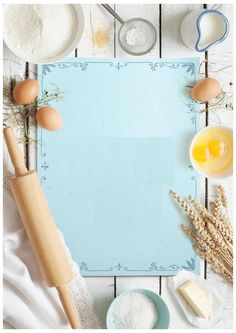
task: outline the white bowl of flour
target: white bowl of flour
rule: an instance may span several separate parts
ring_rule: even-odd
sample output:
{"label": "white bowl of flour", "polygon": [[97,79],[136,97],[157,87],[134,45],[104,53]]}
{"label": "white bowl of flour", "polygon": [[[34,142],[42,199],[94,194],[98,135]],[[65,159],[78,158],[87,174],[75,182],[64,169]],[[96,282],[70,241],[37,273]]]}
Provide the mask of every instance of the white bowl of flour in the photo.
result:
{"label": "white bowl of flour", "polygon": [[37,64],[42,63],[49,63],[57,61],[69,55],[78,45],[83,33],[84,27],[84,18],[83,11],[80,5],[64,4],[13,4],[4,6],[4,41],[8,48],[18,57],[28,62]]}

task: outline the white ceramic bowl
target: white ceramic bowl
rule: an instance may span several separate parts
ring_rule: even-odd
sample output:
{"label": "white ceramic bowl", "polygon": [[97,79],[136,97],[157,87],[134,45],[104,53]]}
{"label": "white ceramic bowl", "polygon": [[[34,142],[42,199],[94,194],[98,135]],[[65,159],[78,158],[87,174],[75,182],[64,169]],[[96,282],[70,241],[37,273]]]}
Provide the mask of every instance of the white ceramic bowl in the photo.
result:
{"label": "white ceramic bowl", "polygon": [[232,176],[233,172],[233,162],[231,167],[225,171],[221,173],[215,174],[204,172],[200,169],[198,165],[193,158],[192,153],[193,147],[196,141],[201,134],[206,131],[210,128],[221,128],[226,131],[233,137],[233,130],[230,128],[225,126],[217,125],[215,126],[208,126],[199,131],[193,138],[191,143],[190,145],[189,154],[191,163],[194,169],[200,174],[205,177],[215,179],[223,179]]}
{"label": "white ceramic bowl", "polygon": [[132,289],[121,294],[112,301],[108,310],[106,319],[107,329],[117,329],[116,324],[114,320],[113,314],[115,310],[114,308],[116,303],[121,299],[128,294],[133,292],[142,294],[143,295],[147,297],[153,302],[156,307],[158,314],[159,318],[155,325],[152,329],[168,329],[170,321],[170,316],[168,308],[166,304],[162,298],[153,292],[149,290],[143,289]]}
{"label": "white ceramic bowl", "polygon": [[[52,63],[58,61],[64,58],[74,51],[77,47],[81,39],[84,29],[84,16],[83,11],[81,5],[73,4],[72,5],[75,11],[77,19],[77,31],[74,37],[74,38],[70,44],[64,51],[57,55],[53,57],[50,57],[50,59],[36,59],[38,60],[26,58],[21,55],[17,54],[17,53],[14,49],[13,51],[9,45],[9,43],[7,38],[8,37],[3,34],[3,38],[4,42],[13,54],[25,61],[31,63],[38,64],[45,63],[43,64]],[[7,8],[7,4],[4,7],[4,12],[6,12]]]}

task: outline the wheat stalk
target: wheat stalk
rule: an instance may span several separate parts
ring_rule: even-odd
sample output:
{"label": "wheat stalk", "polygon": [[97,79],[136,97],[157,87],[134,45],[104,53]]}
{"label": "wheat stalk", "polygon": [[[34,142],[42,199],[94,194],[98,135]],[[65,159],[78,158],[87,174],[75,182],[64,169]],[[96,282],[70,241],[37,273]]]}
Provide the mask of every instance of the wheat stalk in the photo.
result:
{"label": "wheat stalk", "polygon": [[[205,207],[190,196],[189,197],[189,201],[193,206],[197,212],[198,212],[202,219],[214,225],[218,230],[225,241],[226,242],[232,243],[233,241],[233,235],[231,229],[228,225],[228,222],[226,222],[226,217],[221,210],[218,214],[218,218],[214,216],[215,217],[211,216],[211,215]],[[226,205],[227,200],[226,196],[223,201],[222,198],[222,205],[224,201],[224,205]],[[222,194],[225,190],[222,190],[222,185],[221,188]],[[215,207],[215,202],[211,204]]]}
{"label": "wheat stalk", "polygon": [[232,283],[233,281],[233,273],[230,269],[230,272],[224,265],[220,259],[210,252],[202,250],[202,248],[197,245],[194,245],[193,247],[198,256],[202,258],[202,259],[206,261],[211,265],[215,272],[219,273],[222,276],[227,280]]}
{"label": "wheat stalk", "polygon": [[174,191],[170,191],[170,193],[184,211],[189,218],[192,225],[192,227],[185,224],[181,225],[182,230],[193,243],[193,248],[200,257],[208,262],[216,272],[222,276],[228,281],[232,283],[233,281],[233,236],[232,227],[230,222],[224,211],[228,206],[228,201],[223,187],[219,185],[216,189],[216,198],[211,204],[211,212],[206,209],[203,205],[189,195],[188,201],[185,200]]}
{"label": "wheat stalk", "polygon": [[207,209],[202,204],[198,202],[190,195],[189,197],[189,201],[195,209],[203,219],[207,218],[209,215],[209,213]]}
{"label": "wheat stalk", "polygon": [[[225,230],[228,234],[230,239],[227,240],[232,241],[233,237],[233,231],[232,226],[229,220],[227,212],[226,211],[226,215],[221,208],[221,211],[219,211],[217,216],[214,216],[214,218],[212,222],[219,225],[218,227],[223,229],[221,230],[223,231]],[[212,211],[214,211],[215,207],[215,202],[211,202]],[[227,237],[226,234],[225,236]]]}
{"label": "wheat stalk", "polygon": [[190,218],[194,223],[195,225],[200,227],[204,227],[205,223],[204,222],[194,210],[175,192],[174,191],[170,191],[170,193],[176,200],[184,210]]}

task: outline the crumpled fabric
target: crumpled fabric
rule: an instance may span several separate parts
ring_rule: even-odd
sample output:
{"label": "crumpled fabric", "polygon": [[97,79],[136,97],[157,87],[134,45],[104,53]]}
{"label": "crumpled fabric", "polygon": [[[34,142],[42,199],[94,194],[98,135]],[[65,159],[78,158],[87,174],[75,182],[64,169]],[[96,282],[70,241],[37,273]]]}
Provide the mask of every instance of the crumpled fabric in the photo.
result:
{"label": "crumpled fabric", "polygon": [[[17,329],[70,329],[59,299],[58,294],[56,289],[47,287],[42,279],[39,268],[34,256],[15,203],[11,195],[7,189],[4,189],[3,202],[4,213],[3,234],[3,320]],[[99,323],[93,311],[93,302],[91,296],[88,291],[85,281],[81,276],[77,265],[72,259],[68,250],[65,245],[62,234],[60,234],[66,250],[70,264],[74,273],[74,277],[70,284],[70,288],[80,317],[81,328],[99,328]]]}

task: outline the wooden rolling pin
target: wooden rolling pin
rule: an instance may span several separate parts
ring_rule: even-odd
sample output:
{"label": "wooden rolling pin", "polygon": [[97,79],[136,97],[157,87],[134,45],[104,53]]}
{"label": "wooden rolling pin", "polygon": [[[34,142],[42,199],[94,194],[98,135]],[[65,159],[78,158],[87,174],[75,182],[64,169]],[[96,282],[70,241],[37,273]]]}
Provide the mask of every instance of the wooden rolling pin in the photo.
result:
{"label": "wooden rolling pin", "polygon": [[11,128],[6,128],[3,130],[6,143],[11,160],[15,169],[15,176],[9,178],[10,187],[23,222],[24,226],[32,247],[33,251],[38,263],[43,277],[46,283],[50,287],[56,287],[67,318],[72,328],[79,328],[79,320],[77,311],[71,294],[68,287],[68,283],[72,280],[73,274],[69,265],[64,248],[59,235],[45,197],[36,172],[28,170],[25,165],[14,134]]}

